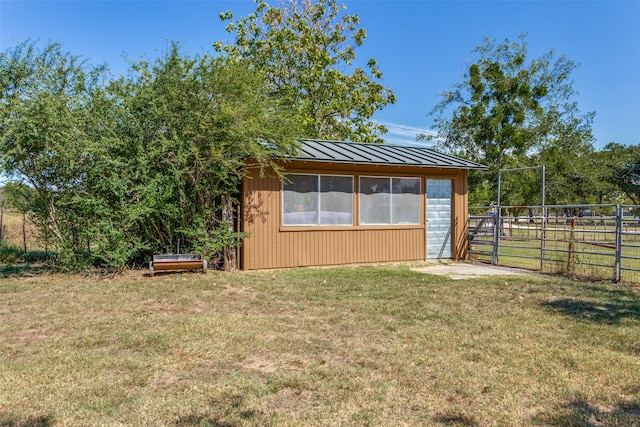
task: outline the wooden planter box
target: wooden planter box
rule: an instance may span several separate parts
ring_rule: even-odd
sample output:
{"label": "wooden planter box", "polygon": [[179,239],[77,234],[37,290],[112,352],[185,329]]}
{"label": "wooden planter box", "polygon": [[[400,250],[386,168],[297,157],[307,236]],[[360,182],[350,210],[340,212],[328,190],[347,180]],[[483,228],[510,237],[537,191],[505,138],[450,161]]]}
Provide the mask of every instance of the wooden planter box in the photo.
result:
{"label": "wooden planter box", "polygon": [[166,271],[189,270],[198,270],[202,269],[203,273],[207,271],[207,262],[201,255],[193,254],[168,254],[164,255],[154,255],[153,260],[149,262],[149,273],[152,277],[156,271]]}

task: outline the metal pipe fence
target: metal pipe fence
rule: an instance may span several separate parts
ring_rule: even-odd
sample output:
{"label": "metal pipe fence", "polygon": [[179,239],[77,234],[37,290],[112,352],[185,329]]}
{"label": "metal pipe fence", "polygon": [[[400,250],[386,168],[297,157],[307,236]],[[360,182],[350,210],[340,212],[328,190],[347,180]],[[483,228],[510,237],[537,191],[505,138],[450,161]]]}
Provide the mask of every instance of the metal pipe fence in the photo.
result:
{"label": "metal pipe fence", "polygon": [[619,278],[634,277],[640,283],[640,206],[625,205],[621,207],[620,220],[619,246],[620,250],[619,257]]}
{"label": "metal pipe fence", "polygon": [[524,268],[551,273],[558,273],[594,279],[611,279],[617,282],[622,281],[640,282],[640,206],[604,204],[590,205],[514,206],[500,206],[470,207],[468,222],[469,244],[469,255],[471,259],[493,264]]}

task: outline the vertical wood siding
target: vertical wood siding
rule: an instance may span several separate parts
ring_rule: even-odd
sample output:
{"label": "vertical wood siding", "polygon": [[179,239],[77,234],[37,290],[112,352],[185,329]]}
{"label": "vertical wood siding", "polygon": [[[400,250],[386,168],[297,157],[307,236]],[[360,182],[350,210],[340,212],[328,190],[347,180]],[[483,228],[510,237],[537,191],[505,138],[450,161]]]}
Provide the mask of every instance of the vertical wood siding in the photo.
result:
{"label": "vertical wood siding", "polygon": [[424,193],[426,178],[453,179],[452,253],[454,258],[466,258],[467,170],[451,170],[372,166],[362,167],[351,165],[307,164],[303,162],[291,162],[286,169],[292,173],[326,174],[331,173],[356,175],[413,176],[422,178],[422,197],[421,226],[395,227],[282,227],[281,182],[275,177],[259,178],[257,172],[252,172],[243,182],[243,197],[241,227],[248,235],[241,250],[241,268],[245,270],[378,262],[424,260],[426,256],[425,203]]}
{"label": "vertical wood siding", "polygon": [[452,229],[455,231],[452,235],[453,240],[452,255],[453,259],[466,259],[468,250],[468,174],[467,170],[459,170],[458,175],[454,181],[453,192],[453,206],[452,219],[453,225]]}

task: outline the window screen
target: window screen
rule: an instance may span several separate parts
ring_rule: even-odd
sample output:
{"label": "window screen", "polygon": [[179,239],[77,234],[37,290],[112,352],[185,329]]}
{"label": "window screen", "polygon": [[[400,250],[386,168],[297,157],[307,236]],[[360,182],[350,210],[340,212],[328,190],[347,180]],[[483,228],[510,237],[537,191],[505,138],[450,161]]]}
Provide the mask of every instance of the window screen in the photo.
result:
{"label": "window screen", "polygon": [[320,225],[353,225],[353,177],[349,176],[330,176],[322,175],[320,178]]}
{"label": "window screen", "polygon": [[392,224],[420,224],[421,203],[420,192],[420,178],[392,178]]}
{"label": "window screen", "polygon": [[283,184],[283,225],[314,225],[318,223],[317,213],[318,209],[318,175],[287,175],[285,182]]}
{"label": "window screen", "polygon": [[379,225],[392,224],[396,225],[409,224],[419,224],[421,208],[420,204],[421,182],[420,178],[364,177],[360,177],[360,223],[364,225]]}
{"label": "window screen", "polygon": [[283,185],[283,225],[353,225],[353,176],[312,175],[287,175],[286,181]]}
{"label": "window screen", "polygon": [[390,224],[390,182],[389,178],[370,177],[360,177],[360,223],[365,225],[370,224]]}

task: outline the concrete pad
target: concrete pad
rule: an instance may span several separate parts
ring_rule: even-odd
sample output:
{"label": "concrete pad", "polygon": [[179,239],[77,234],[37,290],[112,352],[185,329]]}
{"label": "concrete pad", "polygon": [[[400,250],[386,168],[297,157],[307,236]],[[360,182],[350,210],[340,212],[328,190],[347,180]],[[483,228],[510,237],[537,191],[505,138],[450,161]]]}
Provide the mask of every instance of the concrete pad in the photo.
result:
{"label": "concrete pad", "polygon": [[446,276],[454,280],[482,278],[488,276],[526,275],[534,273],[527,270],[513,268],[487,265],[485,264],[459,263],[452,263],[450,264],[438,264],[412,269],[415,271],[431,274]]}

